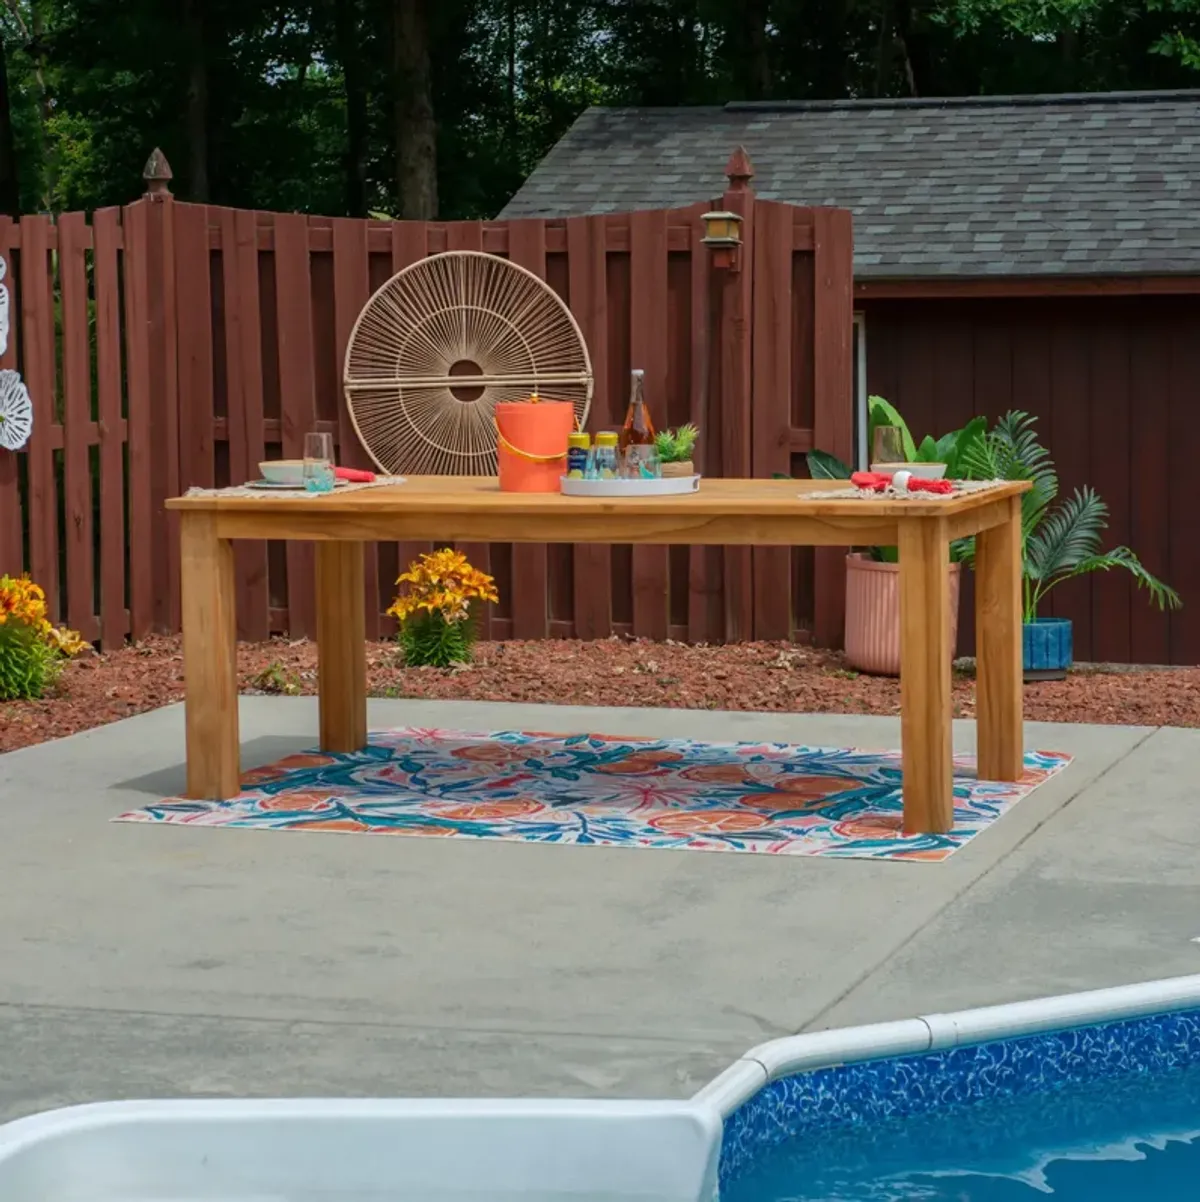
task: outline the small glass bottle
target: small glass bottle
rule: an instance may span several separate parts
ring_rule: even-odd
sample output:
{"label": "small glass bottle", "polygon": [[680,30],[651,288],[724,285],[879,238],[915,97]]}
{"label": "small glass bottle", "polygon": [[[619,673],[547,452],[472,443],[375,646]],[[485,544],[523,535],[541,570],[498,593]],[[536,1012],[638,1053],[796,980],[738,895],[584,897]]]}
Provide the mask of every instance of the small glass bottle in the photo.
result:
{"label": "small glass bottle", "polygon": [[644,397],[644,370],[634,369],[631,373],[631,388],[629,405],[621,433],[619,445],[623,452],[629,445],[644,445],[653,446],[655,442],[655,431],[648,407]]}
{"label": "small glass bottle", "polygon": [[611,431],[597,433],[595,447],[592,457],[593,478],[609,480],[617,478],[619,473],[618,435]]}
{"label": "small glass bottle", "polygon": [[583,479],[587,471],[591,442],[590,435],[585,432],[575,432],[569,435],[567,459],[567,477],[574,479]]}

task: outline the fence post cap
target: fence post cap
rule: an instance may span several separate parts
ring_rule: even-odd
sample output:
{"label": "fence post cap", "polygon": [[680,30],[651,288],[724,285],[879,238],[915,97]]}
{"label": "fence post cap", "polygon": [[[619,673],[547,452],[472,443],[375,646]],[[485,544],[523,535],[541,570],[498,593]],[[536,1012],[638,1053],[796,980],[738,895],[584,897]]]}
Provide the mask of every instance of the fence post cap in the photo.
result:
{"label": "fence post cap", "polygon": [[749,156],[744,146],[738,145],[731,154],[727,163],[725,171],[731,189],[736,191],[745,190],[754,175],[754,170]]}
{"label": "fence post cap", "polygon": [[174,176],[165,155],[160,148],[156,147],[150,155],[143,170],[143,177],[147,184],[146,195],[153,196],[170,196],[169,183]]}

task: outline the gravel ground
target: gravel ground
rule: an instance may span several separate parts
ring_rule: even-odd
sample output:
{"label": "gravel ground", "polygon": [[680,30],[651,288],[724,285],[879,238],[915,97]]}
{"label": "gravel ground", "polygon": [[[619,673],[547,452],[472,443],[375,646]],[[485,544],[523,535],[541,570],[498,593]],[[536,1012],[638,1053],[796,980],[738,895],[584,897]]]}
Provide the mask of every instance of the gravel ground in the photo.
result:
{"label": "gravel ground", "polygon": [[[368,650],[368,685],[373,696],[739,710],[889,714],[899,713],[899,681],[862,675],[848,670],[838,654],[789,644],[757,643],[704,647],[612,639],[604,642],[550,641],[479,644],[474,666],[450,671],[398,668],[394,644],[371,644]],[[182,655],[178,638],[155,637],[115,652],[84,657],[68,665],[53,695],[39,702],[0,703],[0,753],[66,735],[183,699]],[[1025,689],[1025,714],[1028,720],[1200,727],[1200,668],[1132,670],[1124,665],[1076,670],[1065,681],[1030,684]],[[309,641],[274,640],[266,644],[240,644],[238,660],[242,692],[309,693],[316,692],[316,647]],[[955,673],[954,710],[957,717],[974,716],[974,681],[968,671]]]}

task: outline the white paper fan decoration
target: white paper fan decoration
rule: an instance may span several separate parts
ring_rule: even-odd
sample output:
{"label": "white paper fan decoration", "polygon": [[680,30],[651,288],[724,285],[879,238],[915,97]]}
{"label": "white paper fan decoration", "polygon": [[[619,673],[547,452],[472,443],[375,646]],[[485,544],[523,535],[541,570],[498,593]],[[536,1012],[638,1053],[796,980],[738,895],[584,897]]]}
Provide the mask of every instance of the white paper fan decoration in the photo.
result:
{"label": "white paper fan decoration", "polygon": [[0,370],[0,447],[15,451],[23,447],[30,437],[33,424],[33,409],[30,396],[18,372],[10,369]]}
{"label": "white paper fan decoration", "polygon": [[[8,346],[9,326],[9,295],[7,287],[0,283],[0,357],[5,354]],[[5,278],[7,271],[7,265],[4,258],[0,255],[0,281]]]}

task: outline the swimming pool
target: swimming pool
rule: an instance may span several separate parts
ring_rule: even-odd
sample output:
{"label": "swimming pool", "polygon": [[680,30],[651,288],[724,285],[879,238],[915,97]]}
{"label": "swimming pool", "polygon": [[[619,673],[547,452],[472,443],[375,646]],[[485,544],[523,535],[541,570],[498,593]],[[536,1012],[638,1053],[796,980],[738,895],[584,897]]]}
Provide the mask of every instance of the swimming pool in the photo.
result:
{"label": "swimming pool", "polygon": [[720,1166],[721,1202],[1034,1202],[1049,1194],[1063,1202],[1114,1202],[1127,1199],[1188,1202],[1200,1197],[1200,976],[779,1040],[753,1050],[697,1096],[716,1104],[725,1117]]}

